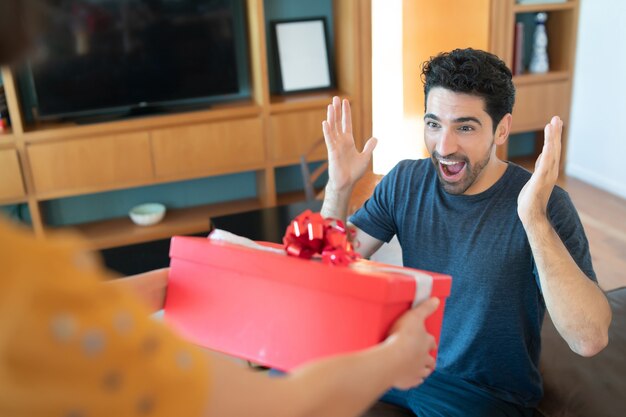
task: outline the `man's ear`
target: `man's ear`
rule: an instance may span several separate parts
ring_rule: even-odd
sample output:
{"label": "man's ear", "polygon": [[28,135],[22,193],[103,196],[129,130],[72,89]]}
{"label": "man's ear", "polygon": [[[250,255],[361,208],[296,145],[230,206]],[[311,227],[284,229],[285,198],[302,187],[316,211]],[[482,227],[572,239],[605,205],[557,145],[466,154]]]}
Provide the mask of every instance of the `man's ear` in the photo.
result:
{"label": "man's ear", "polygon": [[497,128],[496,128],[494,141],[496,145],[501,145],[505,143],[509,136],[511,130],[512,122],[512,115],[508,112],[501,120],[498,124]]}

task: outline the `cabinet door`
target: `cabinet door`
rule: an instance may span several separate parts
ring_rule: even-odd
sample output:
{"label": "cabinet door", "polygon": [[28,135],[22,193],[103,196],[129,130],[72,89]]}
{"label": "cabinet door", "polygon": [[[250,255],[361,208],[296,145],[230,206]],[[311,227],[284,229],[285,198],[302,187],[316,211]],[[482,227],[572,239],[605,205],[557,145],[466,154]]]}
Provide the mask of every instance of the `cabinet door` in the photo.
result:
{"label": "cabinet door", "polygon": [[[323,138],[322,127],[322,121],[326,119],[326,109],[311,110],[285,113],[271,116],[270,156],[275,161],[290,159],[295,159],[304,154],[310,149],[313,143]],[[321,144],[313,155],[310,155],[308,159],[325,159],[327,154],[325,145]]]}
{"label": "cabinet door", "polygon": [[547,84],[544,83],[523,85],[516,87],[516,101],[513,112],[513,124],[512,129],[513,133],[535,130],[541,130],[550,120],[552,116],[558,115],[562,118],[566,118],[569,113],[569,94],[570,88],[567,81]]}
{"label": "cabinet door", "polygon": [[149,137],[148,133],[132,133],[128,134],[106,136],[89,139],[80,139],[51,143],[34,144],[29,146],[28,150],[36,192],[39,197],[57,196],[82,192],[94,192],[140,184],[153,178]]}
{"label": "cabinet door", "polygon": [[25,192],[17,152],[13,149],[6,149],[4,150],[0,150],[0,201],[6,201],[15,200],[25,197]]}
{"label": "cabinet door", "polygon": [[261,118],[235,120],[154,130],[151,134],[156,176],[160,178],[182,178],[201,175],[210,175],[236,171],[257,169],[264,164],[265,156]]}

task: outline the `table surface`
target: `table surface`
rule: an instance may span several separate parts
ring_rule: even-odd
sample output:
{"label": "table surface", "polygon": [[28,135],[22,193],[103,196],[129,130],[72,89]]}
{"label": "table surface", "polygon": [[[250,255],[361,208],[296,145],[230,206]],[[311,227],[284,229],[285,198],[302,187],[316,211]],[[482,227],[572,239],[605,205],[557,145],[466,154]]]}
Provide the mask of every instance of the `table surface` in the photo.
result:
{"label": "table surface", "polygon": [[235,234],[246,237],[253,240],[278,243],[282,243],[282,239],[286,229],[290,222],[297,216],[308,209],[315,211],[320,211],[322,205],[322,201],[316,200],[312,200],[274,207],[215,217],[211,218],[212,223],[215,228],[222,229]]}

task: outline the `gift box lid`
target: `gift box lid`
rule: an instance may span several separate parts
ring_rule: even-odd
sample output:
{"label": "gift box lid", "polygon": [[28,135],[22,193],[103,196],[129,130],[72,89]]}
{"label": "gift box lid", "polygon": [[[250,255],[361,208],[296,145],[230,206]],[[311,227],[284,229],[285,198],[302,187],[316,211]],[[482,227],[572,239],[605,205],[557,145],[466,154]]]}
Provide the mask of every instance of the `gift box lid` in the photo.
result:
{"label": "gift box lid", "polygon": [[[246,247],[230,243],[195,237],[176,236],[172,238],[169,257],[208,266],[218,274],[220,269],[234,271],[248,278],[270,279],[278,283],[287,284],[375,302],[412,302],[416,292],[416,280],[409,273],[422,273],[432,277],[432,296],[446,297],[450,294],[451,280],[450,276],[437,273],[381,264],[362,259],[354,262],[359,267],[327,265],[316,259],[308,260]],[[375,271],[384,268],[384,272]]]}

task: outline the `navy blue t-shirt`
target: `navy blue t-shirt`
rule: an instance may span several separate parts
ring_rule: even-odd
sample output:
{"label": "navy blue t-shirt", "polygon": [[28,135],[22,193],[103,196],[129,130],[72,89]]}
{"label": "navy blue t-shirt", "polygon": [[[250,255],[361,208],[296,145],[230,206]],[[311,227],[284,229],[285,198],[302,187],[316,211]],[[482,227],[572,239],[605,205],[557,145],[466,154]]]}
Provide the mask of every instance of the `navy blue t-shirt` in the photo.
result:
{"label": "navy blue t-shirt", "polygon": [[[373,237],[387,242],[396,234],[401,245],[404,266],[452,275],[452,289],[446,305],[437,361],[437,372],[461,378],[484,389],[496,397],[526,407],[535,406],[542,397],[542,387],[538,364],[540,349],[540,331],[545,309],[537,272],[526,234],[517,213],[517,197],[532,174],[511,162],[502,177],[489,189],[476,195],[451,195],[440,186],[435,167],[429,159],[401,161],[378,185],[372,197],[350,219],[351,223]],[[549,218],[573,258],[586,275],[595,280],[587,239],[576,211],[567,193],[561,187],[555,187],[548,205]]]}

